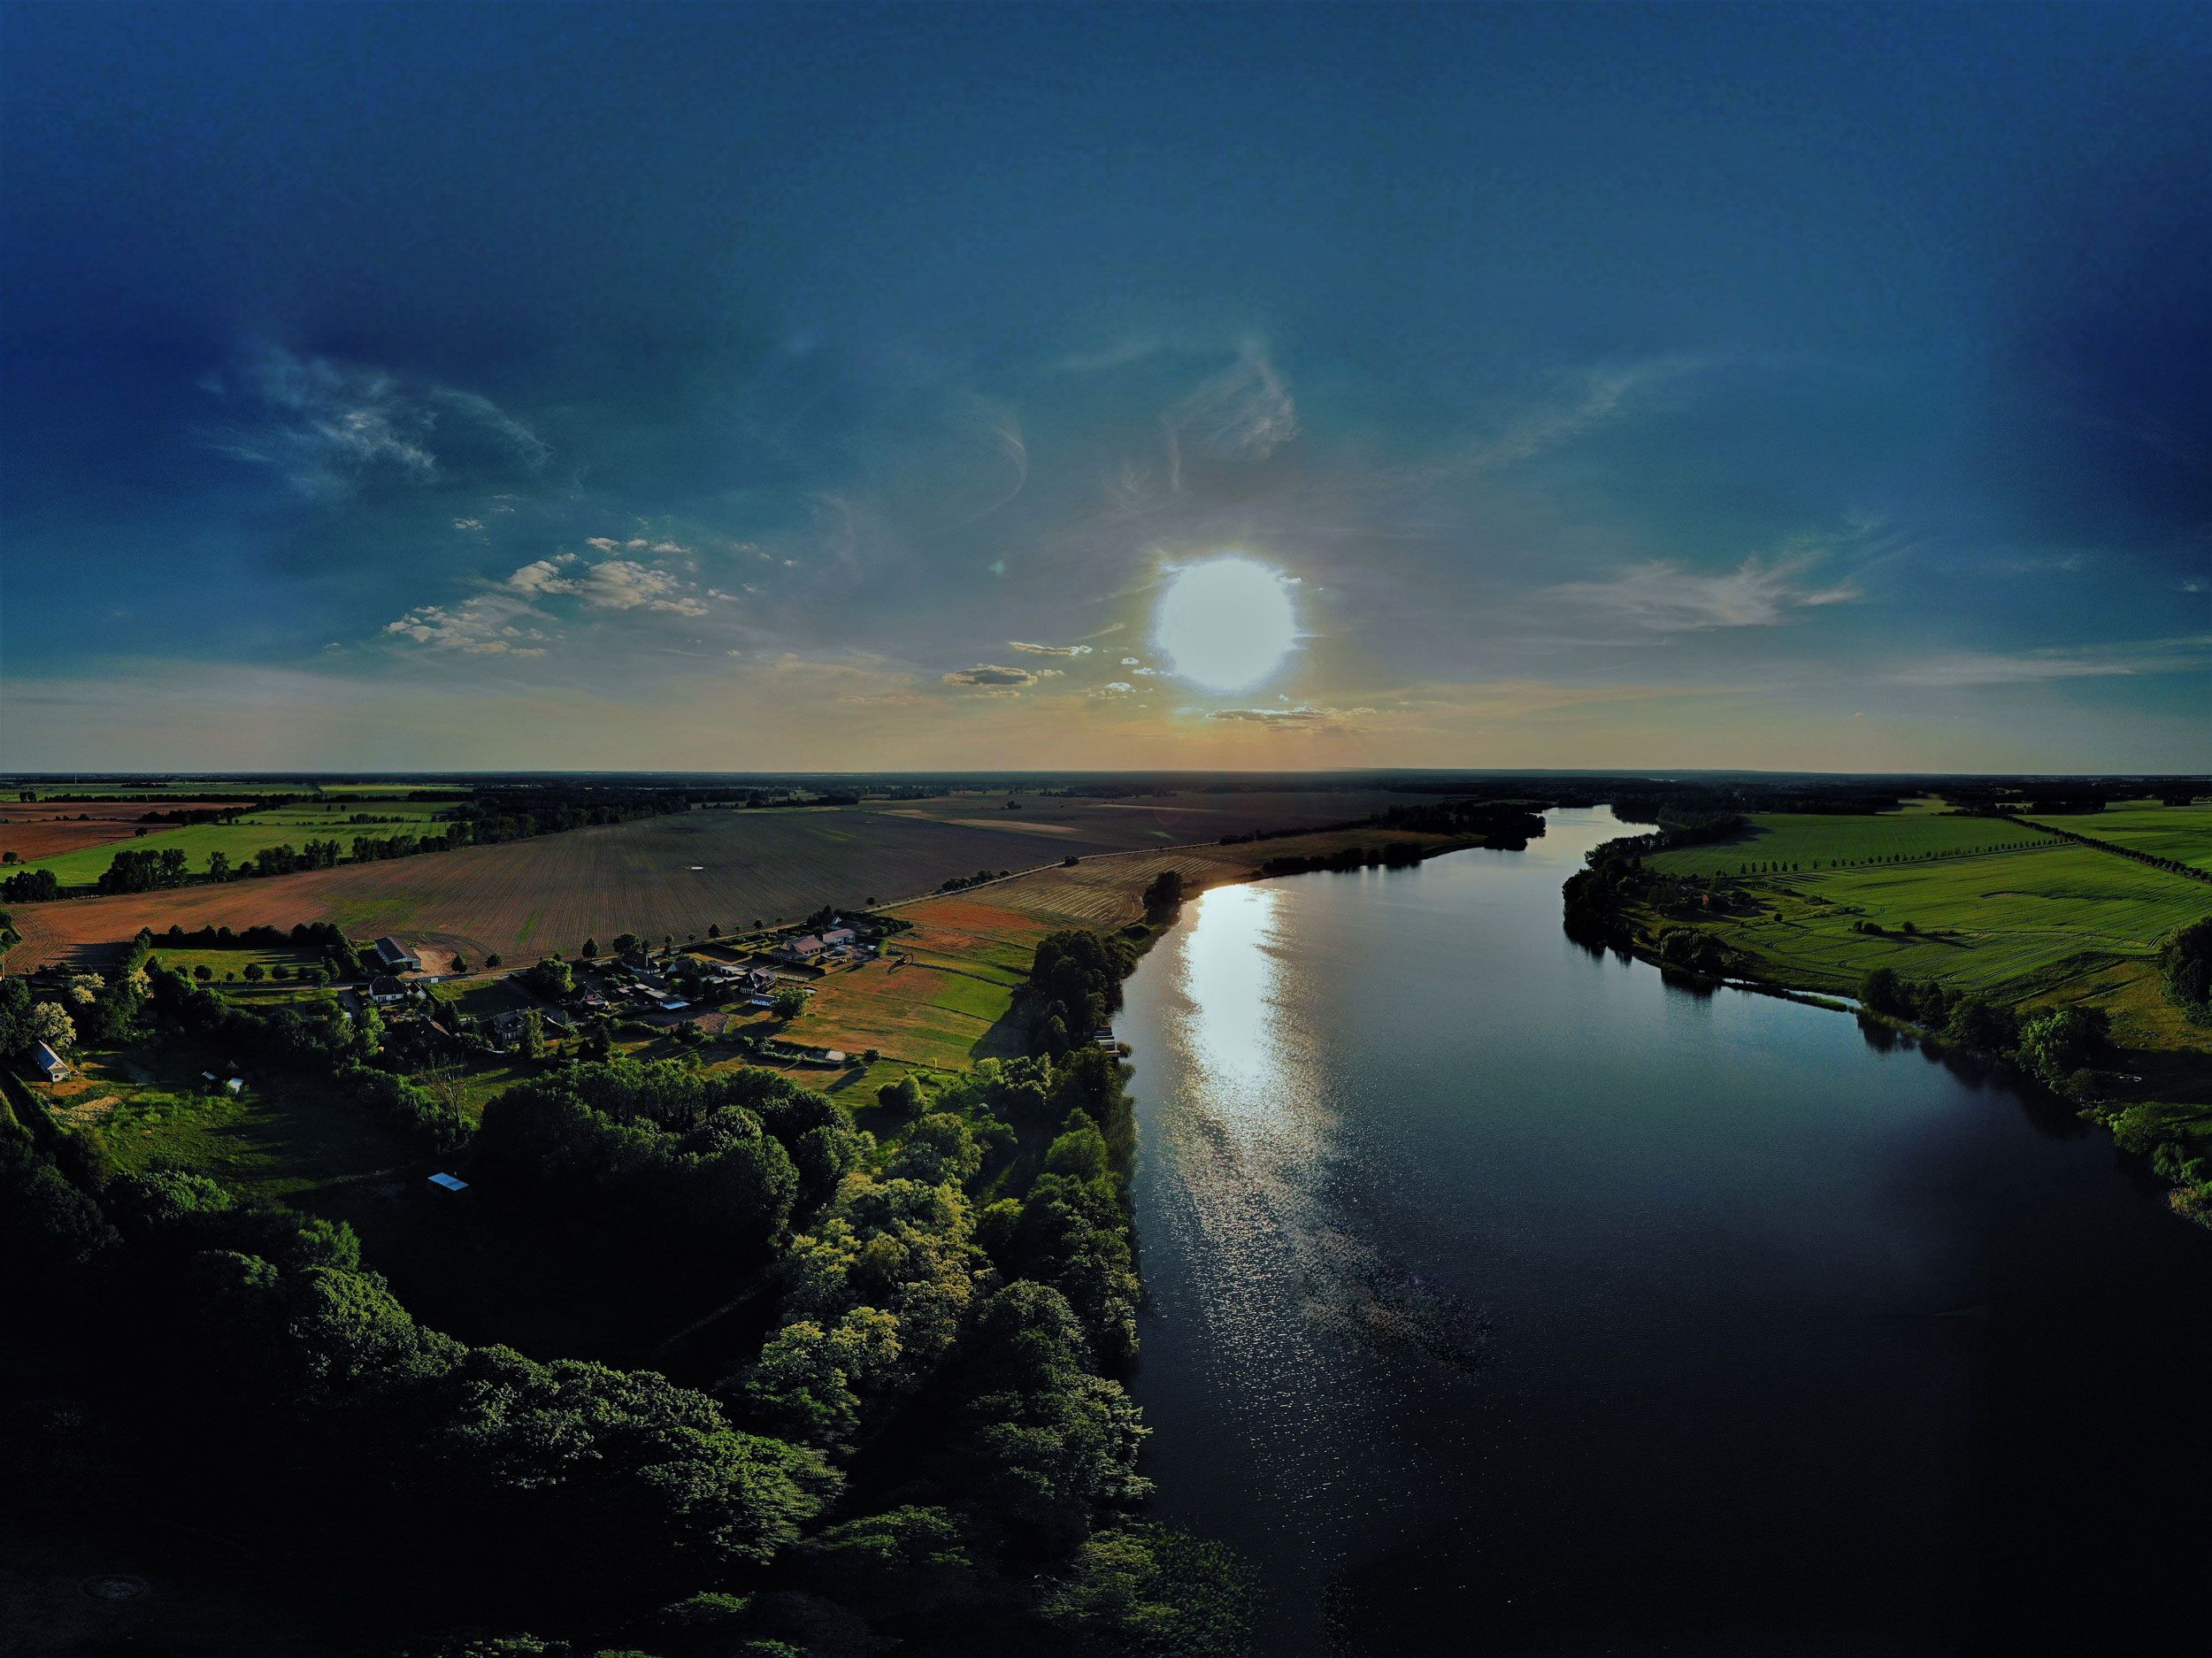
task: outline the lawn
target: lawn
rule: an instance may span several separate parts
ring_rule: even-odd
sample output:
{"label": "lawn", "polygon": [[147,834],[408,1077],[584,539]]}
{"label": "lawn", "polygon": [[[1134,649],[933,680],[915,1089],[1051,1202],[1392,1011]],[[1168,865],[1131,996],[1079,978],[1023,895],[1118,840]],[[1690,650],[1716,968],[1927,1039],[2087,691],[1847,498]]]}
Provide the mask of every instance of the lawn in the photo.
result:
{"label": "lawn", "polygon": [[157,940],[150,959],[198,980],[198,968],[207,968],[211,982],[220,988],[242,984],[248,965],[257,965],[273,981],[276,968],[283,968],[288,979],[302,967],[325,968],[324,957],[317,951],[287,946],[229,949],[164,947]]}
{"label": "lawn", "polygon": [[2132,850],[2212,871],[2212,802],[2176,808],[2145,800],[2116,805],[2101,813],[2070,814],[2033,820],[2046,823],[2051,827],[2106,841]]}
{"label": "lawn", "polygon": [[1908,810],[1869,816],[1776,813],[1755,815],[1746,833],[1730,841],[1665,851],[1646,859],[1647,867],[1667,874],[1710,876],[1762,872],[1763,866],[1782,865],[1785,871],[1866,867],[1903,860],[1932,860],[2001,848],[2027,848],[2047,843],[2039,833],[2001,819],[1949,815],[1926,809],[1927,802],[1915,802]]}

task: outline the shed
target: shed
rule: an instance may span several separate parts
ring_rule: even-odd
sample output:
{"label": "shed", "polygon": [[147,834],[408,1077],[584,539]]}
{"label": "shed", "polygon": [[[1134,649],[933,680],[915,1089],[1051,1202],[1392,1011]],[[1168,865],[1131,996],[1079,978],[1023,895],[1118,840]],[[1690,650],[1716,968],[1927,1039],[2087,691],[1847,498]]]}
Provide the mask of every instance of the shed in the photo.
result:
{"label": "shed", "polygon": [[41,1042],[35,1044],[33,1051],[33,1063],[49,1083],[59,1083],[70,1075],[70,1068],[49,1045]]}
{"label": "shed", "polygon": [[458,1192],[467,1189],[468,1183],[449,1173],[437,1172],[427,1177],[430,1182],[447,1191]]}
{"label": "shed", "polygon": [[418,955],[405,948],[393,937],[384,936],[375,940],[373,948],[380,963],[386,971],[394,973],[421,970],[421,962]]}

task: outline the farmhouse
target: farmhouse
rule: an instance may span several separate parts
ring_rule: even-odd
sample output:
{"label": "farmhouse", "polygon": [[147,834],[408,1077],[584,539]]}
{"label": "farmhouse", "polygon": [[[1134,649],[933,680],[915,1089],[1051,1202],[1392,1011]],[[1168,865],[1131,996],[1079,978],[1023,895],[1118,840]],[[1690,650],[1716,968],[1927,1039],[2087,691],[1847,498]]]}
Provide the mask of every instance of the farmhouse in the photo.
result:
{"label": "farmhouse", "polygon": [[387,975],[377,975],[371,979],[368,988],[369,1000],[377,1003],[389,1003],[403,1000],[405,994],[403,987],[397,979]]}
{"label": "farmhouse", "polygon": [[821,938],[810,934],[789,941],[780,947],[779,953],[795,960],[805,961],[821,954],[826,947]]}
{"label": "farmhouse", "polygon": [[383,936],[375,940],[373,949],[380,964],[386,972],[420,971],[421,966],[419,956],[403,947],[394,937]]}
{"label": "farmhouse", "polygon": [[820,935],[821,941],[824,945],[832,947],[848,945],[854,941],[856,936],[851,927],[839,926],[826,931]]}
{"label": "farmhouse", "polygon": [[46,1044],[42,1042],[34,1045],[32,1058],[33,1065],[49,1083],[58,1083],[65,1079],[70,1073],[70,1067]]}

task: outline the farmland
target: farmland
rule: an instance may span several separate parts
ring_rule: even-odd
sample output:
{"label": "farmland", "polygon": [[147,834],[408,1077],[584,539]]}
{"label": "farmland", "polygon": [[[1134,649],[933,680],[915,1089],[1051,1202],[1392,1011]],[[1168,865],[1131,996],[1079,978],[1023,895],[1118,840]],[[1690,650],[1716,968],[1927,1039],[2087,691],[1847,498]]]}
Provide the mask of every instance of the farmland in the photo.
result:
{"label": "farmland", "polygon": [[1665,874],[1711,876],[1761,872],[1765,866],[1781,865],[1784,872],[1884,864],[1904,859],[1947,858],[1963,854],[2033,846],[2044,841],[2037,832],[2001,819],[1910,810],[1872,816],[1769,813],[1755,815],[1743,835],[1728,841],[1671,849],[1649,857],[1648,867]]}
{"label": "farmland", "polygon": [[[156,893],[19,906],[14,912],[25,940],[9,957],[13,963],[68,959],[127,938],[139,928],[334,921],[357,938],[403,933],[419,944],[520,960],[626,932],[684,937],[721,925],[802,916],[819,905],[921,896],[952,877],[1056,864],[1064,858],[1163,845],[1162,834],[1184,833],[1199,841],[1265,828],[1334,822],[1401,796],[1320,792],[1311,794],[1183,795],[1149,802],[1033,798],[1003,826],[977,798],[862,807],[756,810],[710,810],[379,864]],[[1091,894],[1068,919],[1115,911],[1118,902]],[[294,824],[267,826],[281,839],[304,833]],[[1059,825],[1067,833],[1040,834],[1041,824]],[[1200,849],[1248,855],[1250,847]]]}
{"label": "farmland", "polygon": [[2212,871],[2212,802],[2175,807],[2151,802],[2130,802],[2099,813],[2055,816],[2038,820],[2055,829],[2078,833],[2155,857],[2175,860]]}
{"label": "farmland", "polygon": [[[1867,971],[1886,965],[1906,978],[2009,997],[2055,994],[2072,978],[2127,958],[2147,962],[2167,932],[2212,910],[2212,894],[2187,880],[2091,848],[2055,842],[2027,850],[1865,869],[1828,870],[1784,878],[1756,889],[1773,907],[1748,917],[1719,916],[1704,925],[1785,982],[1821,989],[1851,991]],[[1880,927],[1879,933],[1854,931],[1859,922]]]}
{"label": "farmland", "polygon": [[[96,885],[119,850],[181,850],[193,873],[204,872],[210,855],[219,851],[236,867],[267,848],[288,844],[298,848],[305,841],[334,839],[349,850],[353,836],[420,833],[441,808],[434,803],[362,799],[346,802],[341,807],[297,805],[258,810],[234,823],[165,826],[111,821],[106,837],[48,851],[30,851],[10,841],[29,867],[50,870],[65,888]],[[357,825],[347,820],[357,813],[395,822]],[[126,809],[133,817],[151,808],[134,802]],[[71,825],[82,830],[96,827],[97,823]]]}
{"label": "farmland", "polygon": [[[157,808],[138,802],[27,802],[13,800],[0,802],[0,854],[12,852],[24,865],[55,859],[58,855],[133,840],[141,829],[151,828],[137,821],[146,812]],[[172,808],[165,803],[164,810],[215,804],[182,798]]]}
{"label": "farmland", "polygon": [[1010,1050],[1010,1033],[1001,1025],[1041,938],[1059,926],[1120,926],[1142,919],[1142,890],[1164,869],[1182,874],[1186,893],[1251,877],[1266,857],[1409,840],[1442,846],[1440,837],[1396,834],[1371,830],[1314,833],[1262,842],[1101,856],[1071,867],[1049,866],[961,894],[930,897],[897,906],[893,912],[913,926],[890,941],[887,961],[824,979],[808,1009],[789,1028],[792,1040],[853,1051],[873,1049],[911,1064],[950,1070]]}

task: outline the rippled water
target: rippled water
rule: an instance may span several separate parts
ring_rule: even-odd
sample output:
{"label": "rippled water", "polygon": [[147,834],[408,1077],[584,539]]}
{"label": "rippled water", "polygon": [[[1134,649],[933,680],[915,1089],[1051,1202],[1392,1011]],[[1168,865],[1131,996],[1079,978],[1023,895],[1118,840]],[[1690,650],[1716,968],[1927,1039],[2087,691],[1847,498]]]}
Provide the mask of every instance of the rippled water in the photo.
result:
{"label": "rippled water", "polygon": [[1257,1562],[1269,1596],[1263,1650],[1271,1653],[1899,1654],[2051,1650],[2067,1639],[2123,1653],[2200,1593],[2208,1540],[2200,1466],[2212,1359],[2212,1237],[2175,1219],[2106,1136],[1910,1048],[1874,1046],[1850,1017],[1737,991],[1701,996],[1563,937],[1557,887],[1587,847],[1619,830],[1603,810],[1557,812],[1529,853],[1463,852],[1407,871],[1304,876],[1206,893],[1132,979],[1122,1031],[1135,1045],[1142,1143],[1136,1192],[1148,1309],[1139,1379],[1163,1514],[1235,1543]]}

